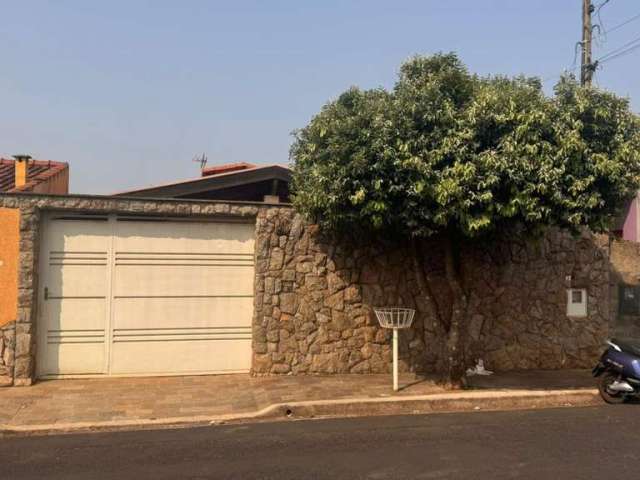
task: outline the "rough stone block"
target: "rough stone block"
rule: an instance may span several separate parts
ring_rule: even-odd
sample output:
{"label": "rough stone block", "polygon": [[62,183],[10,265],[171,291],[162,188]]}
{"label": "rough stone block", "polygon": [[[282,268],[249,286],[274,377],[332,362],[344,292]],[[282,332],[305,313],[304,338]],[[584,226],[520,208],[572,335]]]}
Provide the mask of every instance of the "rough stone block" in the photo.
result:
{"label": "rough stone block", "polygon": [[324,302],[324,305],[330,308],[341,311],[344,310],[344,291],[340,291],[340,292],[327,296]]}
{"label": "rough stone block", "polygon": [[14,372],[15,384],[18,385],[18,379],[24,380],[27,379],[31,379],[33,375],[33,361],[31,357],[19,357],[15,359]]}
{"label": "rough stone block", "polygon": [[10,375],[0,375],[0,387],[8,387],[13,385],[14,383],[12,374],[8,374]]}
{"label": "rough stone block", "polygon": [[278,270],[282,268],[284,261],[284,255],[285,255],[283,250],[279,248],[274,248],[271,252],[269,264],[269,270]]}
{"label": "rough stone block", "polygon": [[16,335],[16,342],[15,353],[16,357],[20,357],[27,356],[31,355],[32,351],[32,335],[23,333]]}
{"label": "rough stone block", "polygon": [[295,314],[297,310],[298,299],[296,293],[282,293],[279,295],[280,305],[280,310],[284,313]]}

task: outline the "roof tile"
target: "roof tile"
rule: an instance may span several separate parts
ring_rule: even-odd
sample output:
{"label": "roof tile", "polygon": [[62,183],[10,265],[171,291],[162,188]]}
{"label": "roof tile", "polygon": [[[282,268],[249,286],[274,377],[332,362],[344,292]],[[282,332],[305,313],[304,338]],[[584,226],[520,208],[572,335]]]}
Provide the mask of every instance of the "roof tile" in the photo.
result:
{"label": "roof tile", "polygon": [[64,162],[30,160],[28,165],[27,184],[20,188],[15,188],[15,160],[0,158],[0,192],[6,192],[29,191],[39,184],[46,181],[50,178],[63,170],[68,168],[68,164]]}
{"label": "roof tile", "polygon": [[202,177],[212,176],[231,172],[256,168],[255,164],[244,162],[239,162],[237,163],[231,163],[220,165],[208,167],[202,169]]}

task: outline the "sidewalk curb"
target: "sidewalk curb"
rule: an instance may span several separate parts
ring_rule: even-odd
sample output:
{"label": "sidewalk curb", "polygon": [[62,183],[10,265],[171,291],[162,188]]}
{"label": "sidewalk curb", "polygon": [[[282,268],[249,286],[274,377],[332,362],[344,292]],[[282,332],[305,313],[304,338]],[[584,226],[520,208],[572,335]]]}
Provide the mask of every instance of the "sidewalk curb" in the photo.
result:
{"label": "sidewalk curb", "polygon": [[33,435],[110,431],[180,428],[250,422],[294,420],[321,418],[446,413],[476,411],[520,410],[546,408],[591,406],[601,404],[597,389],[572,389],[570,390],[536,390],[466,391],[427,395],[354,398],[334,400],[302,401],[273,404],[253,412],[212,416],[191,416],[156,419],[116,420],[92,422],[61,423],[17,426],[7,425],[0,425],[0,436]]}

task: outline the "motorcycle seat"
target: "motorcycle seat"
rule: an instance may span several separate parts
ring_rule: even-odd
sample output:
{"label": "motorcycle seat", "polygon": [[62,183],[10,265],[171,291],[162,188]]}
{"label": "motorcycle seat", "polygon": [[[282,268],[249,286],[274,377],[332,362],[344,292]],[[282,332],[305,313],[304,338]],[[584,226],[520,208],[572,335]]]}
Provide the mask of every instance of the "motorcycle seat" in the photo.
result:
{"label": "motorcycle seat", "polygon": [[622,340],[618,339],[612,339],[610,342],[618,346],[619,346],[622,351],[629,354],[640,357],[640,340],[630,339],[626,339]]}

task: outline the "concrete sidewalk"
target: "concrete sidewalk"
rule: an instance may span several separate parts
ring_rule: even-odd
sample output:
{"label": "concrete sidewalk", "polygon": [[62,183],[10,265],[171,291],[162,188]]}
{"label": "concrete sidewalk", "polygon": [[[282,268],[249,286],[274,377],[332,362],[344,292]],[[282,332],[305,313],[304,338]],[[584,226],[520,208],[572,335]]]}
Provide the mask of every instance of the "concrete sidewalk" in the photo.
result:
{"label": "concrete sidewalk", "polygon": [[586,370],[510,372],[486,377],[471,377],[471,389],[463,391],[446,391],[436,385],[433,379],[407,375],[401,376],[402,391],[393,394],[390,375],[350,375],[251,377],[247,375],[87,379],[42,381],[31,387],[0,389],[0,431],[6,434],[108,429],[146,428],[285,418],[423,413],[443,411],[531,408],[547,406],[586,405],[598,402],[593,380]]}

